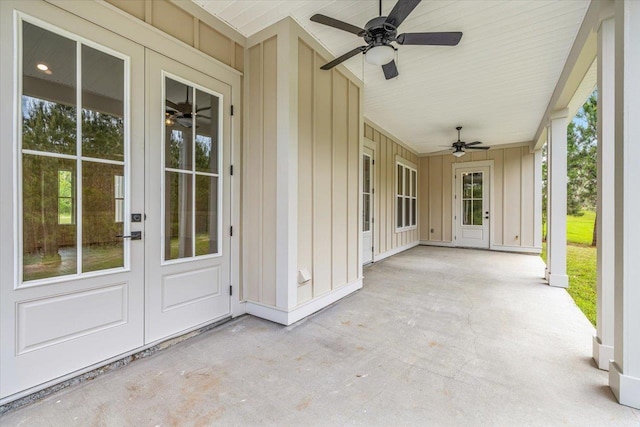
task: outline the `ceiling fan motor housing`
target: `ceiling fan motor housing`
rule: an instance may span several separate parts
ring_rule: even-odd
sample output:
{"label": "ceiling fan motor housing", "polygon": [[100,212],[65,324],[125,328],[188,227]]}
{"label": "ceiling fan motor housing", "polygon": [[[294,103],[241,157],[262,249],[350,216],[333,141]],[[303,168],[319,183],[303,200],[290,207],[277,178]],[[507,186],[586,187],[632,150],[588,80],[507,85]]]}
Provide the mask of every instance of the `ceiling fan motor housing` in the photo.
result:
{"label": "ceiling fan motor housing", "polygon": [[365,32],[363,35],[364,40],[370,45],[376,46],[383,45],[388,45],[393,41],[395,41],[397,33],[396,27],[390,24],[386,23],[387,16],[381,16],[371,19],[365,26]]}

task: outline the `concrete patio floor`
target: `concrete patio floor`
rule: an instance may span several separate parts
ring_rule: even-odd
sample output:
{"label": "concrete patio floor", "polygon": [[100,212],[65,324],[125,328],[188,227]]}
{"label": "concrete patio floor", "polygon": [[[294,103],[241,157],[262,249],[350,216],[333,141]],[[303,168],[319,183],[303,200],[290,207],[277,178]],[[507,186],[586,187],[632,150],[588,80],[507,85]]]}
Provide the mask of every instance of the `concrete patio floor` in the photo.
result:
{"label": "concrete patio floor", "polygon": [[57,426],[89,425],[94,426],[314,425],[594,425],[640,426],[640,412],[617,404],[607,385],[607,372],[596,370],[590,357],[593,328],[563,289],[551,288],[542,281],[544,265],[538,256],[420,246],[366,268],[364,288],[321,312],[287,328],[247,315],[126,367],[64,390],[32,405],[1,416],[0,425]]}

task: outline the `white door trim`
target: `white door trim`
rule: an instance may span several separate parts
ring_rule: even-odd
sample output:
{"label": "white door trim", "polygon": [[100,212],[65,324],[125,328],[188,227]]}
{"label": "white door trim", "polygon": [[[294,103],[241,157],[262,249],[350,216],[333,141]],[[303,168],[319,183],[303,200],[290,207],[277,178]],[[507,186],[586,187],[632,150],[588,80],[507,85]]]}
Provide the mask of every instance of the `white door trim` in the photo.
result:
{"label": "white door trim", "polygon": [[[493,249],[493,234],[495,225],[494,220],[495,205],[494,188],[494,160],[483,160],[481,161],[477,161],[454,163],[452,165],[452,181],[451,216],[451,235],[455,237],[456,229],[456,200],[455,196],[456,192],[456,175],[459,169],[478,168],[485,167],[489,167],[489,178],[490,182],[489,189],[489,240],[488,249]],[[457,241],[454,237],[452,245],[458,247]]]}

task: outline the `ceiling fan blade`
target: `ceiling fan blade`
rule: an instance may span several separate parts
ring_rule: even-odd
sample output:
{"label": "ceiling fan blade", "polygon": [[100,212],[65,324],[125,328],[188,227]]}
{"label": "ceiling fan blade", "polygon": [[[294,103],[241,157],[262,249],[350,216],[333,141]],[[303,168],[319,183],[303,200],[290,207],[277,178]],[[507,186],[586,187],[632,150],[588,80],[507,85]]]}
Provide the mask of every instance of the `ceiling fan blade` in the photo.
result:
{"label": "ceiling fan blade", "polygon": [[490,147],[485,147],[487,146],[482,147],[476,146],[469,146],[467,145],[466,149],[484,150],[486,150],[490,149]]}
{"label": "ceiling fan blade", "polygon": [[344,61],[354,56],[359,53],[363,52],[366,48],[367,47],[362,46],[354,49],[346,53],[321,67],[322,70],[328,70],[338,65]]}
{"label": "ceiling fan blade", "polygon": [[175,110],[177,112],[179,111],[178,106],[178,105],[169,100],[166,100],[166,107]]}
{"label": "ceiling fan blade", "polygon": [[385,22],[386,24],[390,24],[397,28],[406,18],[421,1],[422,0],[398,0],[398,1],[387,18]]}
{"label": "ceiling fan blade", "polygon": [[401,45],[431,45],[450,46],[454,46],[458,44],[463,34],[462,32],[433,32],[429,33],[406,33],[398,35],[396,39],[397,43]]}
{"label": "ceiling fan blade", "polygon": [[473,141],[475,142],[466,143],[467,148],[469,146],[471,146],[481,144],[483,143],[480,141]]}
{"label": "ceiling fan blade", "polygon": [[392,61],[382,66],[385,78],[386,79],[388,80],[396,77],[399,75],[395,61],[396,60],[392,60]]}
{"label": "ceiling fan blade", "polygon": [[361,36],[365,34],[365,30],[361,28],[351,24],[320,14],[314,14],[310,19],[311,21],[326,25],[335,28]]}
{"label": "ceiling fan blade", "polygon": [[202,107],[197,109],[196,112],[197,113],[201,111],[205,111],[211,109],[211,106],[207,106],[209,107]]}

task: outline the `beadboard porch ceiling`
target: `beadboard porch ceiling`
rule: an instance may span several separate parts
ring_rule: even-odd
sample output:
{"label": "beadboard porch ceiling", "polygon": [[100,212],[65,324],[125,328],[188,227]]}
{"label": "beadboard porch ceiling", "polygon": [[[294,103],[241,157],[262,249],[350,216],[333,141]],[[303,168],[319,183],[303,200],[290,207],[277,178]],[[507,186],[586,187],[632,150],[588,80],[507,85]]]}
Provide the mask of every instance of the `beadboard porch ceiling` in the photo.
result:
{"label": "beadboard porch ceiling", "polygon": [[[504,1],[484,0],[453,1],[423,0],[400,27],[400,32],[463,31],[464,35],[458,47],[400,46],[398,61],[399,77],[386,82],[380,68],[366,63],[362,54],[346,61],[345,65],[365,82],[364,115],[420,153],[442,151],[442,145],[450,145],[456,138],[455,125],[464,126],[462,139],[468,141],[480,140],[491,146],[532,141],[551,97],[589,4],[589,0],[508,0]],[[378,2],[374,0],[225,0],[192,0],[196,3],[246,36],[250,36],[287,16],[294,18],[336,56],[363,44],[362,38],[312,22],[308,19],[317,12],[360,26],[378,14]],[[382,0],[383,15],[388,15],[397,0]]]}

